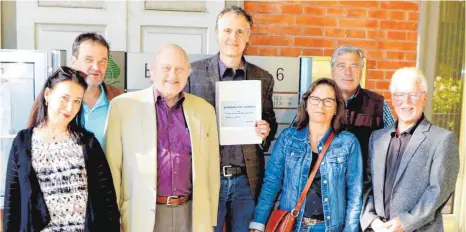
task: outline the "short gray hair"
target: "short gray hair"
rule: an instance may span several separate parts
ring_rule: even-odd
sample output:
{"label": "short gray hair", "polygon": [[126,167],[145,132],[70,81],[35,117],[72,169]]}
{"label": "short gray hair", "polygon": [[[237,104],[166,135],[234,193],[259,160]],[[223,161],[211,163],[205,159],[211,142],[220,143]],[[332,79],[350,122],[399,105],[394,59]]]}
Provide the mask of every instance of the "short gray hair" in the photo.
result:
{"label": "short gray hair", "polygon": [[425,77],[421,70],[418,69],[414,67],[406,67],[404,68],[398,69],[393,75],[391,80],[390,87],[390,92],[393,93],[395,92],[395,83],[401,82],[405,82],[410,79],[414,79],[419,82],[420,86],[422,92],[426,93],[428,90],[427,82]]}
{"label": "short gray hair", "polygon": [[229,13],[234,13],[234,14],[243,16],[245,18],[249,25],[248,32],[251,33],[251,28],[253,24],[253,21],[251,16],[242,8],[234,5],[234,6],[224,8],[218,15],[216,20],[216,24],[215,29],[218,29],[218,22],[219,20],[224,14]]}
{"label": "short gray hair", "polygon": [[148,62],[148,69],[151,70],[155,69],[155,67],[154,65],[158,62],[160,54],[162,54],[165,50],[169,49],[173,49],[179,51],[185,59],[187,63],[188,67],[188,75],[190,75],[191,71],[191,66],[188,55],[187,54],[185,50],[180,46],[176,44],[166,44],[162,46],[152,55]]}
{"label": "short gray hair", "polygon": [[364,63],[362,50],[360,48],[350,45],[344,45],[340,47],[333,53],[330,64],[332,69],[336,58],[341,55],[345,53],[355,53],[359,56],[361,64],[361,67],[364,68]]}

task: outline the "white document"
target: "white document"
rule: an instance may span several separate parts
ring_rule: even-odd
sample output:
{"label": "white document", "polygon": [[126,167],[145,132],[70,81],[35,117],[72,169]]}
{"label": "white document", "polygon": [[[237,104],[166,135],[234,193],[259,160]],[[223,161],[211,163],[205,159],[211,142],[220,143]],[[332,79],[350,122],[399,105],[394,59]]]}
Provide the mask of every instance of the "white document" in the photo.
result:
{"label": "white document", "polygon": [[261,93],[261,82],[258,80],[246,80],[244,81],[222,81],[216,82],[216,109],[219,129],[220,145],[260,144],[262,141],[255,131],[256,122],[260,121],[262,116]]}

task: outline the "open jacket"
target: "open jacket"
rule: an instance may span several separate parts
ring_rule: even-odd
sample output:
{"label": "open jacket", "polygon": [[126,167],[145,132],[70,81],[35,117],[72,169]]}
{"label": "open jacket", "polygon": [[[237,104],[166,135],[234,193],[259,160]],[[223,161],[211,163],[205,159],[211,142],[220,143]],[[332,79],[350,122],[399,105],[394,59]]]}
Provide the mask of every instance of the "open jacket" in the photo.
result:
{"label": "open jacket", "polygon": [[[32,158],[31,156],[33,127],[19,132],[13,142],[8,163],[5,191],[4,208],[5,212],[3,224],[4,223],[4,232],[38,232],[45,228],[50,221],[50,217],[43,194],[41,190],[37,176],[32,165]],[[111,173],[103,151],[93,133],[85,132],[84,138],[83,151],[87,175],[88,189],[88,198],[85,222],[85,232],[98,232],[102,231],[115,232],[119,232],[119,220],[120,216],[116,202],[116,196],[113,184]]]}
{"label": "open jacket", "polygon": [[[112,173],[118,201],[121,212],[121,219],[124,232],[140,232],[153,231],[156,216],[157,178],[157,118],[153,86],[143,90],[128,93],[118,96],[111,102],[107,121],[105,146],[106,154]],[[217,211],[220,187],[219,148],[216,118],[214,108],[206,101],[196,96],[186,93],[182,105],[184,114],[191,138],[192,158],[192,232],[205,232],[212,231],[217,221]]]}
{"label": "open jacket", "polygon": [[[356,137],[350,133],[345,131],[336,134],[325,155],[319,168],[321,175],[322,204],[325,221],[326,232],[359,232],[359,220],[362,204],[362,158],[360,145]],[[279,137],[277,142],[273,149],[270,159],[267,165],[264,182],[253,220],[250,224],[250,228],[263,231],[274,206],[277,197],[280,191],[279,209],[291,211],[296,205],[309,177],[312,163],[312,151],[308,135],[309,133],[308,127],[298,130],[293,127],[284,130]],[[295,224],[293,231],[300,231],[302,219],[306,204],[304,200]],[[318,149],[320,153],[332,129],[329,129],[318,145]]]}

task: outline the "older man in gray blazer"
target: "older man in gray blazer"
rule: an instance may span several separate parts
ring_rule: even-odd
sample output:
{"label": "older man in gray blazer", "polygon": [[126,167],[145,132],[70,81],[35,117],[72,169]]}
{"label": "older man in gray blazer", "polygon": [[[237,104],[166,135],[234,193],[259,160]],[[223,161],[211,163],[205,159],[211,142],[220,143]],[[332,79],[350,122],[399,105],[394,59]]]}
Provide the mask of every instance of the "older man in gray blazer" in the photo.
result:
{"label": "older man in gray blazer", "polygon": [[420,71],[415,68],[404,68],[395,72],[391,81],[390,89],[392,97],[392,101],[398,120],[393,128],[388,128],[375,131],[371,136],[369,143],[369,173],[372,184],[365,192],[363,208],[360,222],[363,230],[371,228],[375,231],[429,231],[436,232],[443,231],[442,209],[454,190],[459,168],[459,154],[457,136],[452,132],[435,126],[424,117],[423,111],[426,101],[427,84],[425,78]]}

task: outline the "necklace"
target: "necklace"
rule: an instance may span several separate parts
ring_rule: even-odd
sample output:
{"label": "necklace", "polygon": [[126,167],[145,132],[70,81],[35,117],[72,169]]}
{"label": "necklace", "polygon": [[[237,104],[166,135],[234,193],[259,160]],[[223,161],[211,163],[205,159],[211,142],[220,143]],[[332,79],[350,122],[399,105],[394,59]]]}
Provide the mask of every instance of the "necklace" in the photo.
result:
{"label": "necklace", "polygon": [[61,134],[67,132],[67,129],[66,129],[62,131],[56,132],[55,135],[50,127],[48,127],[49,129],[50,134],[52,137],[52,141],[55,141],[56,137]]}

